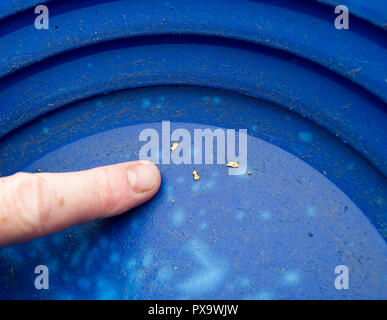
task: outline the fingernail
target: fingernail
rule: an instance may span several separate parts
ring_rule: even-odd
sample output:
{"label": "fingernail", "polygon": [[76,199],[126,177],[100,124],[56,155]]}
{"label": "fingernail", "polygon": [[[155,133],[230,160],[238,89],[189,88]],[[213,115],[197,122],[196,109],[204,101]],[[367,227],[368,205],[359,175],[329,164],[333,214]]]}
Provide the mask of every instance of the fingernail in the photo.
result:
{"label": "fingernail", "polygon": [[157,169],[153,164],[145,162],[140,163],[135,165],[128,168],[128,178],[133,190],[137,193],[142,193],[146,191],[151,190],[155,185],[157,181],[158,175]]}

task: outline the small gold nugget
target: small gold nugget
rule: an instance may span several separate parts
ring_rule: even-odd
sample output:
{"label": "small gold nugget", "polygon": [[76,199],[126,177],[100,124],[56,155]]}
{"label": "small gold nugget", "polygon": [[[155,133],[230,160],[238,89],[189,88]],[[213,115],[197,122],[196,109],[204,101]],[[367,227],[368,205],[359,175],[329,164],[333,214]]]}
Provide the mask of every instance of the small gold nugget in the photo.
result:
{"label": "small gold nugget", "polygon": [[238,168],[239,167],[239,163],[231,161],[227,163],[227,167]]}
{"label": "small gold nugget", "polygon": [[252,174],[251,171],[246,172],[249,174],[247,175],[251,175]]}
{"label": "small gold nugget", "polygon": [[194,178],[195,181],[200,179],[200,177],[195,169],[192,174],[193,174]]}
{"label": "small gold nugget", "polygon": [[171,151],[173,151],[178,147],[179,143],[178,142],[174,142],[170,148]]}

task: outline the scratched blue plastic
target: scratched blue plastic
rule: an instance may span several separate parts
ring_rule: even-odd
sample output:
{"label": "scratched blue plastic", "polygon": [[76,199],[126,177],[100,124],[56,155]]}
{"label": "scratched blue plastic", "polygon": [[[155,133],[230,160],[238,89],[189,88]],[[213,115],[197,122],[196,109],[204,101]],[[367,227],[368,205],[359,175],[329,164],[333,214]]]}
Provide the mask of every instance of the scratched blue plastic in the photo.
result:
{"label": "scratched blue plastic", "polygon": [[[160,165],[163,185],[155,199],[133,212],[117,218],[87,224],[31,242],[0,249],[0,298],[51,299],[86,298],[109,299],[229,298],[236,299],[334,299],[367,298],[386,299],[387,173],[386,56],[385,3],[357,1],[347,4],[351,13],[349,30],[335,30],[334,1],[215,1],[101,1],[43,1],[50,9],[50,30],[34,30],[34,1],[2,1],[0,5],[0,94],[0,176],[20,171],[69,171],[136,159],[140,148],[139,133],[143,128],[154,128],[161,132],[161,120],[170,120],[173,128],[238,128],[248,129],[248,166],[253,175],[229,176],[225,165]],[[50,268],[50,291],[35,290],[33,268],[43,263]],[[350,268],[350,290],[337,290],[334,285],[336,266],[345,264]],[[202,178],[196,182],[191,178],[195,167]]]}

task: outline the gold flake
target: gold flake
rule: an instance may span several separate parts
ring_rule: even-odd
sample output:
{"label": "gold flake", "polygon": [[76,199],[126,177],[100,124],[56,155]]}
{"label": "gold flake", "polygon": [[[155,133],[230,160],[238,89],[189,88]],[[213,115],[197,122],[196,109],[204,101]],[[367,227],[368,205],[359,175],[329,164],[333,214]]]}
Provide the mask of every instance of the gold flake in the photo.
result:
{"label": "gold flake", "polygon": [[239,163],[231,161],[227,163],[227,167],[238,168],[239,167]]}
{"label": "gold flake", "polygon": [[174,142],[171,147],[170,150],[173,151],[178,147],[179,143],[178,142]]}
{"label": "gold flake", "polygon": [[251,175],[252,174],[251,171],[246,172],[249,174],[247,175]]}
{"label": "gold flake", "polygon": [[193,174],[194,178],[195,181],[200,179],[200,177],[195,169],[192,174]]}

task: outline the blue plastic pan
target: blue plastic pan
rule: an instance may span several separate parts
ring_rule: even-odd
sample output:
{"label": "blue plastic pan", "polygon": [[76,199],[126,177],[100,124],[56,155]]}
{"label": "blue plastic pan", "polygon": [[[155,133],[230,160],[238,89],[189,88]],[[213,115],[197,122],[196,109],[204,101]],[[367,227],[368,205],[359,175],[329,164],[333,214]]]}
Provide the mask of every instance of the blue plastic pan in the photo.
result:
{"label": "blue plastic pan", "polygon": [[[195,129],[247,129],[247,174],[231,175],[225,164],[158,164],[162,174],[162,186],[155,198],[145,205],[120,217],[89,223],[33,241],[0,249],[0,298],[35,299],[387,299],[387,235],[387,62],[386,33],[387,3],[383,1],[263,1],[233,0],[159,1],[64,1],[2,0],[0,4],[0,175],[5,176],[20,171],[60,172],[77,170],[137,159],[144,142],[138,138],[142,130],[152,128],[162,135],[162,121],[170,121],[170,131],[185,128],[193,135]],[[34,267],[45,264],[50,270],[50,290],[36,290]],[[43,3],[49,10],[49,30],[36,30],[34,7]],[[340,4],[348,5],[349,29],[336,29],[334,7]],[[347,266],[349,274],[349,289],[337,289],[337,266]],[[192,174],[195,168],[201,179],[194,181]]]}

